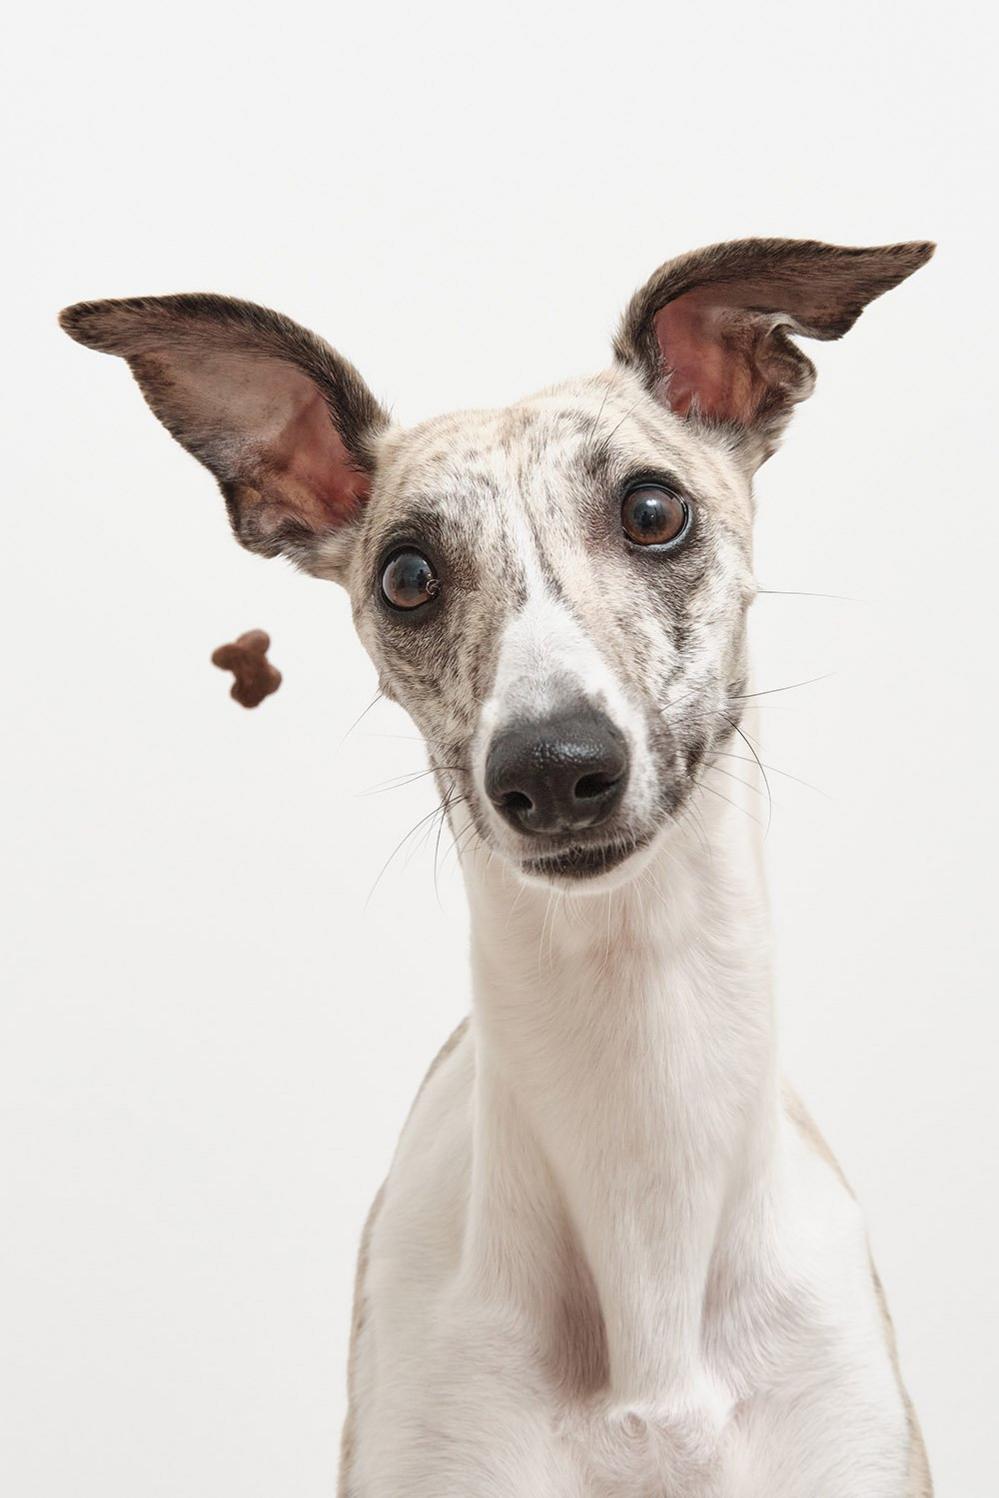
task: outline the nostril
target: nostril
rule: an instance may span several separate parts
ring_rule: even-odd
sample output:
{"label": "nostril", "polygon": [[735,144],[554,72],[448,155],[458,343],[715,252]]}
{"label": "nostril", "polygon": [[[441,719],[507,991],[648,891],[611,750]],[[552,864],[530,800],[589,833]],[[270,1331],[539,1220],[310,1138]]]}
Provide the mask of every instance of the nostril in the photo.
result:
{"label": "nostril", "polygon": [[508,815],[516,818],[527,816],[534,808],[534,804],[530,797],[519,791],[513,791],[504,793],[498,803],[501,810]]}
{"label": "nostril", "polygon": [[620,774],[611,774],[604,772],[595,772],[581,777],[576,783],[574,789],[575,800],[591,800],[599,798],[616,786],[621,778]]}

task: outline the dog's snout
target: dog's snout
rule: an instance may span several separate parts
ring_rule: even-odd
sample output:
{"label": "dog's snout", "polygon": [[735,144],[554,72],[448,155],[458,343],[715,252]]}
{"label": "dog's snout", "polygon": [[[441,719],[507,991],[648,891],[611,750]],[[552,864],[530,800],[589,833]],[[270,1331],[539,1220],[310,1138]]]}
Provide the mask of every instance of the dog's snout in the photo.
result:
{"label": "dog's snout", "polygon": [[628,771],[628,753],[624,737],[606,716],[594,709],[581,709],[566,715],[537,722],[521,722],[497,733],[489,748],[485,770],[486,791],[495,808],[514,829],[529,834],[557,834],[592,828],[606,821],[617,808],[624,793]]}

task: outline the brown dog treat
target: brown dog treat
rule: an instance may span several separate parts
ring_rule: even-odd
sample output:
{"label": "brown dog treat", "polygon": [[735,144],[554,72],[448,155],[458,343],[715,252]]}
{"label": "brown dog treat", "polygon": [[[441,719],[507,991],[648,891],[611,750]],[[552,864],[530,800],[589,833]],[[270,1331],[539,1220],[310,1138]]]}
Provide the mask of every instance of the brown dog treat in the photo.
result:
{"label": "brown dog treat", "polygon": [[265,631],[257,629],[244,633],[234,642],[220,646],[212,654],[211,660],[218,668],[233,671],[235,679],[229,695],[244,707],[251,708],[258,705],[269,695],[276,691],[282,682],[281,673],[268,661],[266,653],[270,647],[270,637]]}

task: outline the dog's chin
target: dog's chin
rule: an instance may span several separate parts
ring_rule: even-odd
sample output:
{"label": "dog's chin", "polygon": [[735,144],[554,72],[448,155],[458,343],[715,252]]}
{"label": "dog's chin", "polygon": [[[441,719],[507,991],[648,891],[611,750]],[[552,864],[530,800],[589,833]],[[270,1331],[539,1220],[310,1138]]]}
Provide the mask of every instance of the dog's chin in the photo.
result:
{"label": "dog's chin", "polygon": [[651,848],[656,832],[638,836],[574,845],[533,855],[524,856],[514,862],[517,873],[527,884],[557,889],[561,892],[584,895],[606,892],[627,884],[641,872],[651,856]]}

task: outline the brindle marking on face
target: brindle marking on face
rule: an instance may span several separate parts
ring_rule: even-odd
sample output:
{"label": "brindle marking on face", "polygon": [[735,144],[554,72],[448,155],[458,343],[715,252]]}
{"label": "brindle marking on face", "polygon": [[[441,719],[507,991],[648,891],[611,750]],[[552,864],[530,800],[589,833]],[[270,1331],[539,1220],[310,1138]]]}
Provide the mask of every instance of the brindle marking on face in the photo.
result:
{"label": "brindle marking on face", "polygon": [[[656,404],[632,375],[619,371],[552,389],[507,410],[451,416],[387,438],[348,578],[358,630],[378,666],[383,690],[406,707],[426,737],[435,763],[464,766],[441,777],[442,793],[455,780],[482,837],[491,842],[497,835],[472,769],[481,710],[490,695],[504,631],[540,593],[558,605],[618,681],[644,731],[644,751],[655,761],[655,791],[616,826],[605,864],[647,841],[682,803],[710,747],[732,731],[722,714],[735,715],[724,684],[742,678],[745,616],[752,597],[749,483],[723,442],[693,441],[688,428]],[[676,551],[635,547],[623,534],[619,509],[629,483],[658,477],[686,496],[694,514],[689,537]],[[441,580],[440,595],[425,609],[403,618],[380,605],[378,579],[385,554],[403,542],[427,553]],[[551,701],[572,692],[573,681],[553,658],[549,665]],[[578,851],[540,848],[540,856],[563,856],[580,871],[587,862]]]}

